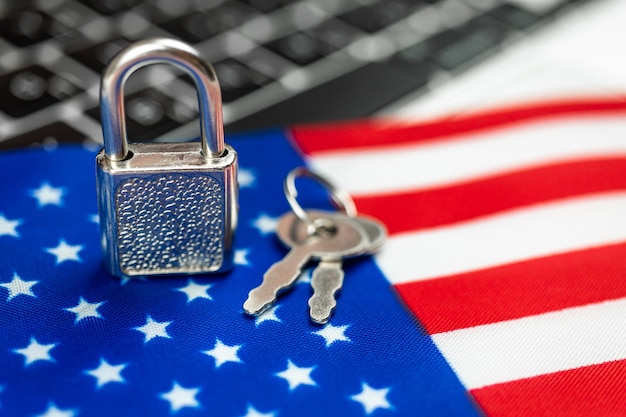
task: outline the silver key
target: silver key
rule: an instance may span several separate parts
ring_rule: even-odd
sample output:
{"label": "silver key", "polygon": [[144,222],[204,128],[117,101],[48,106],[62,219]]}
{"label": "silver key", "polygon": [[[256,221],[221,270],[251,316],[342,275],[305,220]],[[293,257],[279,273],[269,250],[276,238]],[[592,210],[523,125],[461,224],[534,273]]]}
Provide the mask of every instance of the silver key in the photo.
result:
{"label": "silver key", "polygon": [[[347,256],[333,258],[327,257],[312,271],[311,283],[313,290],[313,294],[308,302],[310,317],[313,322],[320,324],[326,324],[336,305],[335,295],[342,287],[344,272],[342,268],[342,259]],[[385,242],[387,233],[384,225],[377,220],[365,216],[349,217],[340,213],[311,210],[307,210],[306,215],[314,221],[326,219],[333,221],[340,219],[355,222],[364,230],[367,238],[367,243],[362,252],[350,254],[350,256],[356,256],[375,253]],[[294,235],[302,235],[306,233],[306,224],[298,221],[297,225],[298,229],[294,230]],[[291,235],[279,236],[286,246],[294,245]]]}
{"label": "silver key", "polygon": [[311,234],[307,227],[292,213],[288,213],[279,220],[277,227],[277,233],[282,242],[287,242],[291,249],[282,260],[272,265],[264,275],[262,284],[250,292],[243,306],[244,310],[247,314],[256,315],[260,314],[275,301],[278,293],[292,286],[301,272],[302,267],[312,258],[323,260],[340,258],[363,252],[369,243],[366,233],[360,226],[348,219],[332,218],[332,232],[326,226],[320,227],[317,233]]}
{"label": "silver key", "polygon": [[323,324],[327,323],[333,310],[336,306],[336,299],[335,295],[342,287],[344,276],[341,259],[333,260],[321,261],[313,271],[311,279],[311,285],[313,290],[313,294],[308,301],[309,309],[309,314],[312,321],[319,324]]}
{"label": "silver key", "polygon": [[[342,266],[342,258],[338,258],[334,260],[329,260],[322,262],[313,270],[311,282],[313,293],[308,302],[310,317],[312,321],[319,324],[323,324],[327,323],[336,305],[336,299],[335,295],[341,288],[343,283],[344,273]],[[359,224],[366,233],[368,240],[368,244],[362,254],[372,254],[378,250],[384,243],[386,239],[386,230],[383,224],[376,220],[362,216],[359,216],[349,219]],[[315,218],[317,213],[307,213],[311,218]]]}

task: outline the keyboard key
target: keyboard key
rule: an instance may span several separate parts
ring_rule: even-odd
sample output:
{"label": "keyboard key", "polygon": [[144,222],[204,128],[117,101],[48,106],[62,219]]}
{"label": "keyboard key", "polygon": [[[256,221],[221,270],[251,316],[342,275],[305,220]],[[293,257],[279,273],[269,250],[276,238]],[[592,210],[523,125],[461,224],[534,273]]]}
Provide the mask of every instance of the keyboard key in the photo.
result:
{"label": "keyboard key", "polygon": [[490,11],[488,15],[495,19],[510,25],[515,28],[520,30],[525,29],[533,25],[539,21],[540,17],[528,11],[511,4],[503,4]]}
{"label": "keyboard key", "polygon": [[223,102],[228,103],[254,91],[271,81],[269,77],[244,65],[233,59],[229,59],[216,63],[214,67],[218,77],[221,89]]}
{"label": "keyboard key", "polygon": [[410,2],[396,1],[393,0],[389,1],[385,0],[371,5],[360,6],[345,13],[338,17],[366,32],[371,33],[377,32],[382,29],[408,16],[414,10],[414,6]]}
{"label": "keyboard key", "polygon": [[509,29],[491,20],[483,18],[478,18],[470,21],[457,30],[449,30],[439,33],[424,41],[407,49],[404,53],[422,57],[447,70],[453,70],[469,62],[480,55],[496,48],[505,38]]}
{"label": "keyboard key", "polygon": [[195,12],[158,25],[176,36],[190,43],[197,43],[211,38],[221,33],[239,26],[257,13],[241,4],[233,1],[222,4],[206,12]]}
{"label": "keyboard key", "polygon": [[93,45],[91,45],[83,49],[78,50],[69,54],[73,58],[100,74],[112,57],[131,42],[123,38],[117,38]]}
{"label": "keyboard key", "polygon": [[429,66],[417,66],[409,71],[406,64],[400,65],[393,59],[386,62],[371,63],[367,65],[284,101],[268,107],[252,115],[225,126],[228,131],[248,130],[257,128],[323,121],[332,121],[356,118],[369,115],[407,94],[425,85],[429,76]]}
{"label": "keyboard key", "polygon": [[417,77],[426,81],[435,70],[435,66],[422,55],[411,48],[410,48],[397,52],[389,61],[394,67],[403,70],[410,74],[415,74]]}
{"label": "keyboard key", "polygon": [[293,0],[242,0],[247,4],[252,7],[264,13],[268,13],[283,7],[288,4],[293,2]]}
{"label": "keyboard key", "polygon": [[501,43],[508,35],[511,29],[491,19],[484,17],[478,17],[467,22],[459,30],[463,34],[462,38],[456,40],[453,44],[449,44],[443,51],[439,51],[437,58],[437,63],[443,67],[448,69],[452,69],[468,62],[476,57],[489,51],[494,52]]}
{"label": "keyboard key", "polygon": [[23,148],[30,147],[43,147],[46,149],[54,149],[58,144],[67,143],[81,143],[96,144],[95,140],[86,138],[84,134],[78,132],[62,122],[57,122],[22,134],[11,138],[7,140],[0,141],[0,150]]}
{"label": "keyboard key", "polygon": [[314,37],[338,49],[344,48],[363,35],[356,29],[336,19],[332,19],[324,22],[308,30]]}
{"label": "keyboard key", "polygon": [[[150,141],[184,124],[197,117],[197,110],[193,109],[158,91],[150,88],[125,96],[126,125],[128,137],[130,141]],[[96,107],[85,112],[100,122],[100,108]]]}
{"label": "keyboard key", "polygon": [[269,49],[281,56],[299,65],[304,66],[309,64],[329,54],[338,49],[316,38],[307,32],[299,31],[265,45]]}
{"label": "keyboard key", "polygon": [[0,76],[0,110],[13,117],[21,117],[42,109],[67,97],[74,95],[80,91],[78,87],[64,77],[57,75],[38,65],[34,65]]}
{"label": "keyboard key", "polygon": [[9,17],[0,20],[0,36],[16,46],[21,47],[29,46],[44,40],[49,39],[52,35],[50,32],[52,24],[50,17],[42,12],[33,10],[27,10],[15,14]]}
{"label": "keyboard key", "polygon": [[106,15],[112,15],[118,13],[122,11],[128,10],[142,1],[140,0],[83,0],[80,2],[86,5],[100,13]]}

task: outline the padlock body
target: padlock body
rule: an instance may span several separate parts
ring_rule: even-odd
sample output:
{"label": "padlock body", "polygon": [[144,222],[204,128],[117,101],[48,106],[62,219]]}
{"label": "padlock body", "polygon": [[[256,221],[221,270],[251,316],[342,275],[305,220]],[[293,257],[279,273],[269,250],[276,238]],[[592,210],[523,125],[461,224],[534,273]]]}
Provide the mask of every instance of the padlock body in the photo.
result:
{"label": "padlock body", "polygon": [[234,235],[237,224],[238,209],[237,156],[233,148],[227,145],[224,156],[217,158],[208,158],[200,153],[198,143],[189,142],[185,143],[137,143],[130,147],[129,157],[122,161],[112,161],[101,151],[97,157],[97,182],[99,205],[101,240],[105,264],[110,273],[117,276],[140,276],[209,273],[225,271],[233,267],[234,245]]}

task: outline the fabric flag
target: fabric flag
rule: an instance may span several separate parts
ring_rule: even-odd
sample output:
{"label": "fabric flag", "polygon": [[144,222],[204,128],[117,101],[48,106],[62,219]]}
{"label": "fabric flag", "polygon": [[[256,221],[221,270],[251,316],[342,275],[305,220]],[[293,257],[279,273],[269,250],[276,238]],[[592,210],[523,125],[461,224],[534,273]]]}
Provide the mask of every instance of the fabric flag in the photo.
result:
{"label": "fabric flag", "polygon": [[425,329],[471,395],[488,416],[625,416],[626,408],[626,102],[619,99],[600,101],[596,99],[527,105],[416,125],[370,121],[331,126],[295,128],[293,137],[310,165],[352,193],[359,211],[379,218],[389,227],[391,239],[376,258],[377,265]]}
{"label": "fabric flag", "polygon": [[[60,147],[53,151],[33,150],[0,153],[0,416],[247,416],[479,416],[473,401],[430,338],[401,303],[372,258],[355,259],[345,265],[346,280],[336,313],[327,326],[316,326],[309,321],[307,301],[311,294],[308,273],[264,315],[254,318],[244,315],[241,307],[249,291],[260,284],[264,270],[287,254],[273,234],[276,220],[290,209],[282,192],[282,181],[290,170],[304,163],[287,139],[284,129],[227,138],[240,156],[240,220],[236,238],[235,269],[228,274],[124,281],[107,275],[101,262],[95,184],[95,152],[77,147]],[[317,207],[327,203],[327,196],[321,188],[302,194],[302,204]]]}
{"label": "fabric flag", "polygon": [[[94,152],[76,147],[8,152],[0,155],[0,412],[13,416],[207,415],[230,416],[431,416],[626,415],[626,288],[622,265],[626,249],[626,101],[584,101],[501,109],[483,114],[415,124],[381,121],[366,121],[237,135],[226,139],[240,153],[240,211],[235,270],[223,275],[121,281],[108,275],[102,267],[96,215]],[[307,300],[311,293],[308,273],[265,314],[255,319],[244,315],[241,307],[249,290],[260,283],[263,272],[286,253],[273,234],[276,220],[289,209],[282,192],[282,180],[291,169],[304,163],[350,191],[360,212],[380,218],[389,228],[390,239],[378,256],[345,262],[346,277],[334,316],[327,326],[312,325],[308,319]],[[323,207],[329,203],[322,188],[303,188],[299,198],[304,207]]]}

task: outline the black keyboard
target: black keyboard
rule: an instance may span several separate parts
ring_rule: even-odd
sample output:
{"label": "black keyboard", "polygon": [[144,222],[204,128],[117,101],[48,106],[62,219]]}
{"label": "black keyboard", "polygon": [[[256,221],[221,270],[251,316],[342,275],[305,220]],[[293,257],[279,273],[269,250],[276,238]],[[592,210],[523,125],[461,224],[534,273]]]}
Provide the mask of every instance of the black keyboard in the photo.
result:
{"label": "black keyboard", "polygon": [[[226,131],[235,131],[312,122],[332,121],[369,116],[404,97],[427,92],[434,81],[456,75],[579,4],[583,0],[563,0],[542,11],[523,7],[524,2],[501,0],[299,0],[229,0],[225,1],[163,0],[104,0],[17,2],[0,0],[0,150],[32,146],[53,147],[62,142],[81,143],[94,148],[101,145],[98,99],[99,77],[108,60],[131,41],[152,37],[174,37],[194,45],[214,64],[222,90]],[[197,107],[193,86],[187,76],[162,65],[140,71],[128,81],[125,99],[129,140],[150,141],[161,136],[197,135]]]}

